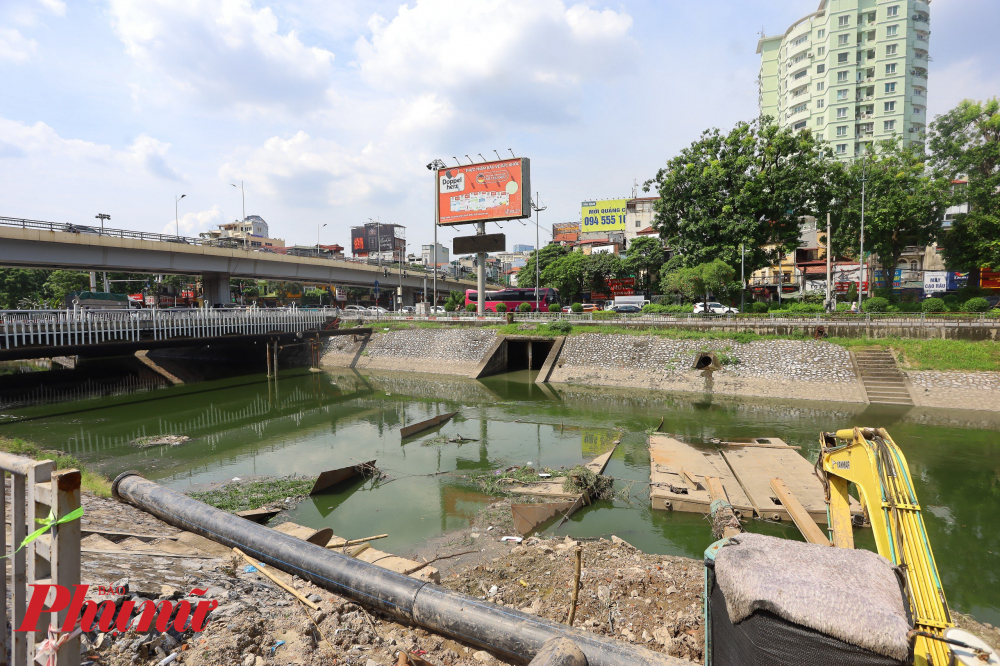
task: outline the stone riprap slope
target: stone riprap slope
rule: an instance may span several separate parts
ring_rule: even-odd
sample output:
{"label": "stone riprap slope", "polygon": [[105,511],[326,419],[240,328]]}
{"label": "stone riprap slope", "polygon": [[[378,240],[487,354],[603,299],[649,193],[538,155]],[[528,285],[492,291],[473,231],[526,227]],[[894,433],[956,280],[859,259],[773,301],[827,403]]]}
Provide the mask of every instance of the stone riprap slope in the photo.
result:
{"label": "stone riprap slope", "polygon": [[[842,347],[820,341],[765,340],[746,343],[724,340],[677,340],[654,336],[583,334],[569,337],[549,381],[557,382],[680,391],[848,402],[864,402],[863,392],[855,374],[849,352]],[[722,369],[709,373],[691,368],[701,351],[713,351],[723,362]]]}
{"label": "stone riprap slope", "polygon": [[910,370],[903,373],[910,385],[910,392],[915,405],[920,406],[965,409],[1000,411],[1000,372],[921,371]]}
{"label": "stone riprap slope", "polygon": [[366,345],[363,336],[339,336],[331,338],[320,364],[327,366],[354,367],[358,369],[389,370],[459,375],[468,376],[479,364],[486,353],[496,341],[497,333],[496,329],[466,328],[444,329],[417,329],[384,331],[376,330]]}

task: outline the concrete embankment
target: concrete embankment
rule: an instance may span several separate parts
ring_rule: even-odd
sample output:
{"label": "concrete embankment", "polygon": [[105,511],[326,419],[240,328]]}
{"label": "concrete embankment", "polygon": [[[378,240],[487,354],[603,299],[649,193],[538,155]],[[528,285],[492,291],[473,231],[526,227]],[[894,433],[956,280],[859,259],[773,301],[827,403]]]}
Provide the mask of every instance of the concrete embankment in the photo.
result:
{"label": "concrete embankment", "polygon": [[[660,390],[711,393],[730,395],[803,399],[845,402],[864,402],[863,393],[856,377],[849,352],[844,348],[824,342],[776,340],[741,343],[725,340],[677,340],[654,336],[583,334],[569,337],[549,381],[576,384],[647,388]],[[710,351],[721,364],[721,369],[695,369],[696,359]]]}
{"label": "concrete embankment", "polygon": [[[660,335],[581,333],[568,336],[546,367],[547,382],[737,396],[866,403],[868,398],[856,362],[847,348],[821,340],[759,340],[743,343],[732,340],[674,339]],[[504,338],[496,329],[474,327],[377,330],[371,337],[345,336],[330,340],[321,364],[332,367],[473,376],[487,366],[497,365],[495,372],[503,372],[498,342]],[[915,406],[1000,411],[1000,372],[954,372],[903,370],[906,385]],[[697,367],[700,355],[713,353],[715,362],[709,367]],[[508,336],[507,340],[520,340],[523,336]],[[531,367],[540,367],[541,359]]]}
{"label": "concrete embankment", "polygon": [[363,336],[343,336],[331,339],[321,359],[322,366],[351,367],[360,370],[392,370],[468,376],[475,370],[497,339],[496,329],[470,328],[442,329],[416,329],[401,330],[376,330],[370,339]]}

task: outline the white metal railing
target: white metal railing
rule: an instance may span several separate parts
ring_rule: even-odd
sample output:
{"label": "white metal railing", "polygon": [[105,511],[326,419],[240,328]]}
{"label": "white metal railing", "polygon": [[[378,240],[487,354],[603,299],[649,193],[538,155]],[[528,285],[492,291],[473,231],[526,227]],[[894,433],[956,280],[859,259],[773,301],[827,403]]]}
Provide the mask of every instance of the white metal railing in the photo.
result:
{"label": "white metal railing", "polygon": [[[9,653],[11,666],[25,666],[35,663],[36,644],[47,638],[45,631],[8,632],[6,626],[19,627],[25,616],[29,590],[37,583],[55,584],[67,588],[72,595],[80,581],[80,550],[81,526],[78,518],[59,523],[80,507],[80,472],[76,470],[55,471],[52,460],[39,461],[0,452],[0,508],[10,524],[11,542],[7,544],[7,530],[0,530],[0,550],[6,553],[8,546],[12,552],[10,573],[11,585],[11,614],[8,618],[6,601],[0,607],[0,654],[4,661]],[[60,666],[77,666],[80,662],[80,646],[78,636],[63,642],[50,662]],[[56,613],[42,613],[38,627],[50,627],[48,637],[56,639],[68,613],[68,607]],[[51,530],[18,549],[26,537],[37,529],[40,524],[51,523]],[[7,599],[7,576],[0,576],[0,599]],[[6,498],[6,476],[9,472],[11,479],[10,508]]]}
{"label": "white metal railing", "polygon": [[102,310],[97,309],[0,311],[0,349],[34,346],[50,346],[54,347],[96,344],[120,341],[163,340],[180,337],[207,338],[228,335],[253,335],[277,332],[301,332],[318,328],[340,311],[335,308],[321,308],[265,309],[261,308],[229,309],[190,309]]}
{"label": "white metal railing", "polygon": [[514,323],[567,321],[571,323],[590,324],[665,325],[669,326],[755,324],[792,324],[815,323],[819,325],[843,324],[860,326],[901,325],[918,327],[933,326],[975,326],[1000,329],[1000,317],[989,316],[985,313],[865,313],[853,314],[845,312],[831,313],[781,313],[710,315],[688,313],[666,314],[638,313],[632,314],[602,312],[592,313],[553,313],[541,312],[487,313],[483,315],[467,312],[455,312],[426,316],[400,312],[383,313],[350,311],[343,314],[345,320],[361,320],[367,323],[402,321],[447,322],[454,321],[498,324],[505,323],[507,314],[513,314]]}

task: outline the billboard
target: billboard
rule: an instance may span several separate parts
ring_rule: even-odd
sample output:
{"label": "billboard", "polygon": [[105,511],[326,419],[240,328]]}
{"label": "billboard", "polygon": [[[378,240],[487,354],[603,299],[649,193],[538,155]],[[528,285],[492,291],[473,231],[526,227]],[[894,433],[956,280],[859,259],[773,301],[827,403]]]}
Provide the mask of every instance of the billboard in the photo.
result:
{"label": "billboard", "polygon": [[500,233],[498,234],[491,234],[455,237],[453,240],[453,251],[455,255],[464,254],[470,254],[484,252],[503,252],[505,249],[505,234]]}
{"label": "billboard", "polygon": [[980,274],[980,287],[986,289],[1000,289],[1000,271],[994,271],[983,267]]}
{"label": "billboard", "polygon": [[928,294],[943,292],[947,290],[948,282],[948,273],[945,271],[925,271],[923,277],[923,288],[925,293]]}
{"label": "billboard", "polygon": [[584,201],[581,205],[581,229],[583,233],[593,232],[624,231],[627,199],[620,199],[593,201]]}
{"label": "billboard", "polygon": [[437,171],[435,193],[438,198],[438,225],[453,225],[484,221],[495,221],[531,217],[530,195],[529,158],[514,158],[514,159],[459,166]]}
{"label": "billboard", "polygon": [[368,223],[361,227],[352,227],[351,232],[351,247],[353,253],[392,252],[396,246],[394,224],[386,224]]}

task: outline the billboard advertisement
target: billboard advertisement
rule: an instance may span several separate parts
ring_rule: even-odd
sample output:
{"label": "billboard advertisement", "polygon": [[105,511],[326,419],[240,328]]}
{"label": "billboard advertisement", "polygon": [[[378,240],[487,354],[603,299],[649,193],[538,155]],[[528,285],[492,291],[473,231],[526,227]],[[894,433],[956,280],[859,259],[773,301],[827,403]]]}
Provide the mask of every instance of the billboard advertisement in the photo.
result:
{"label": "billboard advertisement", "polygon": [[624,231],[627,199],[620,199],[593,201],[584,201],[581,205],[581,229],[582,233],[595,232]]}
{"label": "billboard advertisement", "polygon": [[436,195],[438,199],[438,225],[454,225],[485,221],[497,221],[527,217],[531,216],[529,165],[528,157],[452,167],[437,171]]}
{"label": "billboard advertisement", "polygon": [[980,287],[986,289],[1000,289],[1000,271],[995,271],[983,268],[980,275]]}
{"label": "billboard advertisement", "polygon": [[948,282],[948,273],[945,271],[925,271],[923,277],[923,289],[926,294],[939,293],[947,290]]}
{"label": "billboard advertisement", "polygon": [[393,224],[368,223],[363,227],[355,227],[351,229],[351,247],[353,253],[392,252],[395,244],[395,233]]}

